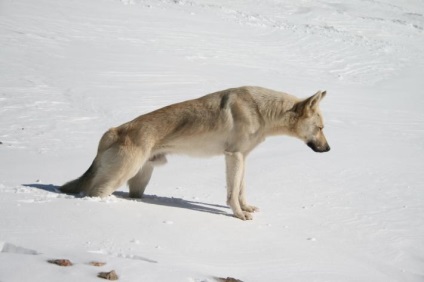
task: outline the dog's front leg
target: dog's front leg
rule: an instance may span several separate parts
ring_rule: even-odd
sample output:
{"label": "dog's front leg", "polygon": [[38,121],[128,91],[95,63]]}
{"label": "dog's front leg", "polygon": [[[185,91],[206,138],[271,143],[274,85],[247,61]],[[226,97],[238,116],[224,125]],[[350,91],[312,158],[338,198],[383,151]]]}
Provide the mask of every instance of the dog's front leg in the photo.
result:
{"label": "dog's front leg", "polygon": [[[243,174],[240,186],[239,202],[242,210],[248,212],[255,212],[259,211],[259,207],[258,209],[256,206],[254,206],[247,204],[246,197],[245,181],[244,172]],[[244,162],[245,164],[245,161]]]}
{"label": "dog's front leg", "polygon": [[240,205],[240,201],[239,201],[241,185],[243,180],[244,172],[244,155],[239,152],[225,152],[226,166],[227,193],[227,203],[231,208],[233,212],[235,217],[244,220],[251,220],[252,218],[251,214],[247,211],[243,211]]}

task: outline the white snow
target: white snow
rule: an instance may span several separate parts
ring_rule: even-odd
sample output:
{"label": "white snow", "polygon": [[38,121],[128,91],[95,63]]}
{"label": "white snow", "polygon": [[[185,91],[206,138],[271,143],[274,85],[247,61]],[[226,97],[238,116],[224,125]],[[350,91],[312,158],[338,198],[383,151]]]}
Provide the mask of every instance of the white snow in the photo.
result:
{"label": "white snow", "polygon": [[[1,0],[0,9],[0,281],[98,281],[97,272],[115,270],[123,281],[215,281],[214,277],[232,277],[245,281],[413,281],[424,281],[424,96],[424,51],[424,3],[420,0],[315,1],[277,0],[102,0],[80,1],[52,0]],[[126,186],[107,199],[73,197],[56,192],[60,185],[82,174],[93,160],[100,135],[106,130],[156,108],[216,91],[242,85],[258,85],[306,97],[320,89],[329,91],[321,106],[326,122],[325,132],[333,150],[325,154],[316,154],[298,140],[282,137],[270,138],[249,156],[247,172],[248,200],[261,209],[249,223],[235,219],[225,204],[224,162],[222,157],[199,159],[171,156],[168,165],[155,171],[144,200],[130,200]],[[75,266],[61,268],[46,261],[60,258],[70,259]],[[88,264],[92,260],[106,262],[105,266],[95,267]]]}

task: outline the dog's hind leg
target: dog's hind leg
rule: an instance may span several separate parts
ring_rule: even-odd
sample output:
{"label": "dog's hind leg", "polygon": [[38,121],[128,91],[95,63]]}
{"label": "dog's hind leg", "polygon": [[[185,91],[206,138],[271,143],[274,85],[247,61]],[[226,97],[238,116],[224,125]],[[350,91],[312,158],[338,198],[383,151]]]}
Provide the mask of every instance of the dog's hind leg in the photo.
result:
{"label": "dog's hind leg", "polygon": [[240,205],[239,196],[240,198],[240,190],[244,173],[244,155],[239,152],[225,152],[226,166],[227,192],[227,203],[233,211],[235,217],[244,220],[251,220],[252,218],[251,214],[247,211],[243,211]]}
{"label": "dog's hind leg", "polygon": [[97,172],[89,188],[85,192],[87,196],[96,197],[104,197],[108,196],[127,181],[135,176],[144,162],[145,162],[146,157],[143,158],[143,152],[137,147],[128,148],[124,146],[117,147],[112,147],[101,153],[96,157]]}
{"label": "dog's hind leg", "polygon": [[132,198],[140,198],[143,196],[145,189],[149,182],[152,174],[153,172],[154,167],[151,163],[147,162],[146,162],[136,175],[128,181],[129,188],[130,192],[129,196]]}
{"label": "dog's hind leg", "polygon": [[128,181],[129,188],[130,192],[130,198],[142,198],[145,190],[150,180],[155,166],[165,165],[167,161],[165,155],[157,155],[150,158],[142,167],[135,176]]}

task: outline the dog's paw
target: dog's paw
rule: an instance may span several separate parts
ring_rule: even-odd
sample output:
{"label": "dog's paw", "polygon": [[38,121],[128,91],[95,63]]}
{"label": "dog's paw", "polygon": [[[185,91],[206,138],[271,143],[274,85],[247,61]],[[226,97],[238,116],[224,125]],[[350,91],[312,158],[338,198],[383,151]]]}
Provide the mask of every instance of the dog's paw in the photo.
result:
{"label": "dog's paw", "polygon": [[238,212],[234,214],[234,216],[244,221],[247,220],[252,220],[253,218],[253,216],[249,213],[251,212],[242,211],[240,212]]}
{"label": "dog's paw", "polygon": [[138,199],[142,198],[143,194],[138,191],[130,191],[129,196],[130,198],[134,199]]}
{"label": "dog's paw", "polygon": [[254,212],[258,212],[259,210],[259,208],[255,206],[247,205],[243,206],[242,205],[241,209],[246,212],[252,213]]}

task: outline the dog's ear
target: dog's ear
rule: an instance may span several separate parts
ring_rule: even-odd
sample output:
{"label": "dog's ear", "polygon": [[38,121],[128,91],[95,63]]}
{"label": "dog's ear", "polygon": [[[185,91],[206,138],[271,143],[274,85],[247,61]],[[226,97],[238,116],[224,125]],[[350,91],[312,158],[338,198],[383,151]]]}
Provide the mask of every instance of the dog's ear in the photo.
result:
{"label": "dog's ear", "polygon": [[296,112],[300,115],[308,115],[315,112],[318,107],[319,103],[326,95],[326,91],[319,91],[310,97],[297,103],[294,108]]}
{"label": "dog's ear", "polygon": [[313,95],[305,100],[306,104],[306,108],[310,108],[308,109],[313,110],[317,109],[319,103],[326,95],[326,91],[319,91]]}

